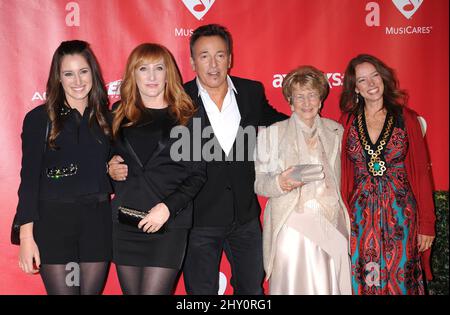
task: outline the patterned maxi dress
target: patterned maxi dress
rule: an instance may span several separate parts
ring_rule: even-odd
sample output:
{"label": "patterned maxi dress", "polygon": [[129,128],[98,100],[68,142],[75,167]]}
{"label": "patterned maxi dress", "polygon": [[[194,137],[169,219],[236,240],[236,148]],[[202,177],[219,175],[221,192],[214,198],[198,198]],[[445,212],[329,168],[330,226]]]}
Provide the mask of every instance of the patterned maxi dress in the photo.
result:
{"label": "patterned maxi dress", "polygon": [[[408,140],[403,120],[401,115],[396,118],[392,117],[392,124],[389,129],[388,119],[391,115],[387,115],[383,129],[376,143],[372,143],[369,137],[365,120],[364,113],[360,113],[350,130],[345,149],[354,166],[354,189],[350,202],[352,270],[352,286],[353,294],[377,295],[404,294],[424,294],[424,288],[417,242],[417,211],[416,202],[408,180],[404,162],[408,148]],[[386,171],[380,176],[373,176],[369,169],[370,155],[367,146],[362,145],[364,139],[374,152],[382,144],[381,155],[385,162]],[[374,169],[379,170],[381,165],[375,165]],[[382,145],[383,137],[386,144]]]}

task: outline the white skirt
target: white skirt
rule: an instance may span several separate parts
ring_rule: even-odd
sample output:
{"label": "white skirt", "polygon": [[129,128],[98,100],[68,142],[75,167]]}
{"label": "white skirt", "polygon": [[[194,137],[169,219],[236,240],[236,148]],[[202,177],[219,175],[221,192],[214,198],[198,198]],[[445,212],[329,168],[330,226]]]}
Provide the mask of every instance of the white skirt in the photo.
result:
{"label": "white skirt", "polygon": [[269,294],[304,295],[332,295],[351,294],[350,258],[348,254],[348,241],[341,226],[340,231],[329,223],[326,219],[310,213],[298,213],[293,211],[277,236],[276,250],[274,260],[273,270],[269,280]]}

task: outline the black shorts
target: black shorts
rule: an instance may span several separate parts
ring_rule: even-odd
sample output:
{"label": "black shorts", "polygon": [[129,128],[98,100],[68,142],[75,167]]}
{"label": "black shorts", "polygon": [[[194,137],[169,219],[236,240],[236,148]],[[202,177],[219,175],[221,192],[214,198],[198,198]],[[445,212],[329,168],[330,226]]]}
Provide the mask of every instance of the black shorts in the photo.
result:
{"label": "black shorts", "polygon": [[66,264],[70,262],[103,262],[110,261],[112,257],[112,228],[111,209],[109,200],[105,201],[92,200],[92,198],[86,199],[82,198],[72,202],[50,201],[40,201],[39,208],[39,220],[34,222],[33,230],[35,240],[39,249],[42,264]]}

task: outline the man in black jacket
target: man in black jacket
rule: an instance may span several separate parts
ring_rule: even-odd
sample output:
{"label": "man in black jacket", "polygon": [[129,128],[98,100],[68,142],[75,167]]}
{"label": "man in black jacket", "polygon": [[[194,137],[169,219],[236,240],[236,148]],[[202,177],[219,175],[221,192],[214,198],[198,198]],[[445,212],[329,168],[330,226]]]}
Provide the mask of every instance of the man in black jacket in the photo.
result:
{"label": "man in black jacket", "polygon": [[[227,29],[219,25],[211,24],[199,27],[193,33],[190,40],[191,64],[197,75],[195,79],[185,84],[185,89],[197,106],[206,112],[204,125],[212,127],[213,133],[210,141],[215,141],[221,151],[219,155],[214,151],[215,159],[207,163],[208,180],[194,200],[194,225],[190,235],[184,269],[184,280],[188,294],[217,294],[219,287],[219,278],[218,274],[221,256],[224,249],[232,270],[231,282],[235,294],[263,294],[262,284],[264,276],[262,257],[262,238],[259,218],[261,209],[254,191],[255,171],[252,157],[257,127],[268,125],[288,117],[269,106],[262,83],[227,75],[231,66],[232,50],[232,39]],[[209,160],[204,149],[203,158]]]}
{"label": "man in black jacket", "polygon": [[[264,275],[262,252],[262,235],[259,217],[261,211],[254,189],[255,174],[253,158],[254,145],[258,126],[267,126],[277,121],[284,120],[287,116],[278,112],[268,104],[262,83],[227,75],[231,66],[232,50],[232,39],[227,29],[220,25],[211,24],[198,27],[193,33],[190,40],[191,64],[197,75],[195,79],[185,84],[185,89],[198,108],[203,136],[209,132],[209,139],[203,139],[202,158],[207,161],[207,181],[194,200],[194,214],[193,227],[190,233],[184,268],[184,278],[187,294],[210,295],[217,294],[219,289],[219,270],[223,250],[230,262],[232,274],[231,282],[235,293],[244,295],[263,294],[262,286]],[[121,171],[113,161],[110,165],[110,174],[114,179],[126,176],[126,167],[122,166]]]}

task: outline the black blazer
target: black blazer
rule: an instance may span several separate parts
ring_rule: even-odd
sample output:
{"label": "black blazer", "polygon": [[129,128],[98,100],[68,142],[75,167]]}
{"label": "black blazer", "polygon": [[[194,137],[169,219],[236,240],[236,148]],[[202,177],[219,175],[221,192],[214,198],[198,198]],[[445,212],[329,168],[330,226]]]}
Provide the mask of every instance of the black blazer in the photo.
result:
{"label": "black blazer", "polygon": [[[244,155],[244,161],[226,161],[226,157],[223,152],[220,160],[214,160],[207,163],[208,180],[198,194],[194,200],[194,226],[224,226],[236,221],[243,224],[259,216],[261,211],[258,200],[254,192],[255,171],[253,158],[247,158],[253,155],[255,139],[251,140],[244,136],[246,145],[240,148]],[[234,77],[230,77],[237,91],[236,98],[241,117],[240,125],[242,128],[255,127],[256,132],[258,126],[268,126],[275,122],[289,118],[285,114],[279,113],[269,104],[264,92],[264,87],[260,82]],[[205,111],[195,79],[185,84],[185,89],[200,110]],[[205,113],[202,123],[203,127],[211,125]],[[207,142],[217,141],[213,133],[210,139],[203,139]],[[233,146],[233,152],[237,153],[236,141]]]}
{"label": "black blazer", "polygon": [[[149,210],[158,203],[162,202],[166,204],[170,212],[170,216],[165,226],[169,228],[190,228],[192,224],[192,201],[206,180],[206,167],[205,162],[188,160],[174,161],[170,156],[171,147],[180,137],[170,137],[172,127],[178,128],[172,123],[167,123],[164,127],[156,149],[144,165],[140,160],[127,137],[127,129],[132,127],[121,128],[120,135],[115,141],[113,146],[114,154],[120,155],[128,166],[128,175],[125,181],[114,182],[115,196],[112,202],[113,214],[113,220],[117,222],[117,213],[119,205],[141,210]],[[192,119],[187,126],[192,131]]]}
{"label": "black blazer", "polygon": [[[47,148],[46,141],[46,134],[48,115],[43,104],[28,112],[24,119],[22,135],[22,155],[21,180],[18,192],[17,221],[20,225],[39,220],[39,200],[73,200],[85,195],[99,194],[104,195],[112,193],[112,189],[106,166],[110,152],[110,141],[103,133],[97,123],[89,125],[89,119],[90,109],[87,107],[82,117],[76,110],[67,111],[61,114],[64,121],[62,129],[55,142],[58,149],[54,150]],[[77,165],[77,171],[75,175],[57,178],[50,178],[47,169],[68,167],[71,163]]]}

